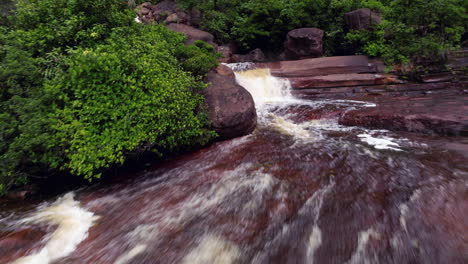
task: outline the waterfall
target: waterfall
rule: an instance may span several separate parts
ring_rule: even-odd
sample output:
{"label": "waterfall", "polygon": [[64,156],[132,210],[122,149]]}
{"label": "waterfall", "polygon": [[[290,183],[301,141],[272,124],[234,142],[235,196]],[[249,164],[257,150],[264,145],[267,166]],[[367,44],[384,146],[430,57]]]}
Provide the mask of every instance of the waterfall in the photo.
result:
{"label": "waterfall", "polygon": [[237,82],[250,92],[257,106],[260,106],[266,103],[271,103],[288,101],[292,99],[291,92],[291,85],[289,80],[275,77],[270,74],[270,69],[264,68],[251,69],[251,64],[247,63],[243,64],[228,64],[235,72]]}

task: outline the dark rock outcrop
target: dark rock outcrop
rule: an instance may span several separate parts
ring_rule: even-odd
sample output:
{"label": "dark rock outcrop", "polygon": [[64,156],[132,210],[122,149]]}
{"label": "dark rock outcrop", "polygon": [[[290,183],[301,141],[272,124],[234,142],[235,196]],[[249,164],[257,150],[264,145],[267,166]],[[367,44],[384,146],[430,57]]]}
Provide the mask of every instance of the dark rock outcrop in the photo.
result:
{"label": "dark rock outcrop", "polygon": [[316,28],[301,28],[290,31],[287,35],[287,38],[284,44],[285,51],[285,55],[286,59],[300,59],[321,57],[323,53],[323,41],[324,31],[320,29]]}
{"label": "dark rock outcrop", "polygon": [[208,73],[207,80],[211,85],[203,91],[205,97],[205,101],[208,109],[208,114],[212,123],[212,127],[219,135],[220,139],[229,139],[249,134],[255,129],[257,122],[257,118],[255,106],[252,96],[248,91],[236,83],[233,71],[227,66],[222,65]]}
{"label": "dark rock outcrop", "polygon": [[229,63],[233,62],[232,59],[233,52],[231,47],[223,45],[224,46],[219,46],[216,51],[222,55],[222,58],[221,58],[217,60],[221,63]]}
{"label": "dark rock outcrop", "polygon": [[168,0],[164,0],[160,2],[152,7],[153,13],[153,14],[158,15],[165,15],[167,16],[177,11],[177,5],[174,1]]}
{"label": "dark rock outcrop", "polygon": [[191,15],[186,13],[179,9],[174,1],[168,0],[164,0],[155,5],[148,2],[143,3],[136,8],[136,10],[139,20],[146,24],[157,23],[162,23],[167,24],[174,23],[178,23],[190,25],[192,19]]}
{"label": "dark rock outcrop", "polygon": [[202,17],[203,17],[202,13],[199,9],[195,8],[192,8],[189,13],[190,19],[189,24],[193,26],[198,27],[202,21]]}
{"label": "dark rock outcrop", "polygon": [[213,35],[209,33],[195,28],[184,24],[178,24],[172,23],[168,25],[167,24],[167,28],[174,31],[184,34],[187,38],[186,44],[192,44],[197,40],[202,40],[215,47],[217,47],[217,46],[214,41],[214,37]]}
{"label": "dark rock outcrop", "polygon": [[380,14],[377,13],[368,8],[362,8],[345,14],[345,20],[348,27],[352,30],[357,30],[368,29],[372,26],[381,22],[381,18]]}
{"label": "dark rock outcrop", "polygon": [[257,48],[257,49],[251,51],[247,54],[243,55],[237,54],[232,55],[231,62],[239,63],[240,62],[261,62],[265,61],[265,56],[262,50]]}

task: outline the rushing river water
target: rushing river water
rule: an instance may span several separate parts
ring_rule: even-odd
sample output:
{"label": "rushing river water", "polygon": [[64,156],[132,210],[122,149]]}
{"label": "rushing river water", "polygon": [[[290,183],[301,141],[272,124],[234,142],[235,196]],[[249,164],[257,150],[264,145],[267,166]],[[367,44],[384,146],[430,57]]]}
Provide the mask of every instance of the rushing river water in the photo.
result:
{"label": "rushing river water", "polygon": [[337,121],[338,115],[348,110],[375,106],[371,103],[348,100],[305,101],[293,98],[287,81],[271,77],[267,69],[240,72],[236,74],[238,82],[249,90],[256,101],[259,121],[255,133],[244,137],[217,143],[207,148],[156,166],[141,175],[120,183],[81,189],[31,209],[6,209],[0,212],[0,263],[94,263],[133,264],[144,263],[189,263],[193,264],[232,263],[468,263],[468,157],[443,147],[452,139],[446,138],[340,126]]}

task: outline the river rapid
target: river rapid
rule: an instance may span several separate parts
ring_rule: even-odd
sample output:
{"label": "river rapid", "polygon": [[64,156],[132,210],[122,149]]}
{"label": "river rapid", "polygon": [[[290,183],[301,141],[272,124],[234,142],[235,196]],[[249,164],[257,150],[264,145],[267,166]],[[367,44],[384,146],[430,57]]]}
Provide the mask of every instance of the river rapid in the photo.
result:
{"label": "river rapid", "polygon": [[0,211],[0,263],[62,264],[75,263],[112,264],[169,263],[198,264],[221,263],[432,263],[468,263],[468,156],[445,147],[457,139],[338,125],[338,115],[350,110],[376,106],[372,103],[350,100],[322,100],[310,101],[293,98],[288,81],[272,77],[267,69],[248,70],[248,64],[229,65],[236,70],[236,80],[251,93],[256,103],[258,116],[258,127],[251,135],[217,143],[209,147],[157,165],[129,179],[108,185],[83,188],[50,201],[23,208],[5,208]]}

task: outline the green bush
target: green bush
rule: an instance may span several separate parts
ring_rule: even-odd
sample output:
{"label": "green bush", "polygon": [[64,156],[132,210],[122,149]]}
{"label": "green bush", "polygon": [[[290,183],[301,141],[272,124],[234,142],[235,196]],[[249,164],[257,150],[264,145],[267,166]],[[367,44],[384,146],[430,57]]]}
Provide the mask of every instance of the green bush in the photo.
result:
{"label": "green bush", "polygon": [[146,151],[152,151],[160,155],[170,152],[205,144],[215,135],[209,129],[207,116],[203,109],[203,97],[198,92],[207,85],[200,81],[201,77],[217,64],[213,47],[200,42],[188,47],[184,46],[185,37],[162,26],[144,26],[133,21],[134,16],[120,0],[91,1],[83,0],[21,0],[10,27],[0,27],[0,141],[0,192],[6,191],[12,185],[23,184],[32,177],[46,177],[55,173],[73,174],[89,179],[98,178],[105,169],[123,163],[128,156]]}
{"label": "green bush", "polygon": [[202,77],[211,69],[218,65],[217,59],[219,56],[214,54],[214,47],[202,41],[197,40],[194,44],[186,46],[182,45],[175,49],[175,55],[181,63],[183,69],[191,73],[196,76]]}
{"label": "green bush", "polygon": [[211,134],[203,128],[207,125],[204,113],[196,113],[196,109],[203,103],[203,97],[194,92],[205,87],[192,76],[181,69],[175,56],[170,52],[173,47],[182,46],[183,38],[178,34],[168,32],[163,26],[149,27],[134,26],[134,28],[115,30],[106,43],[91,49],[87,48],[75,50],[66,61],[67,72],[47,82],[45,89],[53,91],[62,100],[55,110],[54,117],[59,122],[54,126],[58,137],[66,152],[67,162],[61,165],[61,169],[70,170],[73,174],[82,175],[89,179],[96,176],[99,171],[114,164],[122,164],[127,153],[138,150],[151,149],[159,153],[163,150],[173,150],[180,147],[207,143]]}
{"label": "green bush", "polygon": [[[419,62],[427,60],[433,64],[432,58],[440,58],[443,52],[459,45],[464,33],[466,39],[467,11],[467,0],[461,0],[345,0],[250,0],[246,1],[236,0],[206,0],[202,1],[186,0],[181,0],[177,2],[186,8],[197,7],[204,11],[202,26],[206,30],[214,34],[218,40],[225,43],[234,42],[241,48],[240,52],[245,52],[257,47],[266,50],[280,50],[287,32],[295,28],[304,27],[317,27],[325,30],[324,47],[325,56],[340,55],[363,54],[383,57],[387,63],[391,64],[410,61],[416,56]],[[344,17],[345,13],[365,7],[381,12],[384,18],[384,22],[371,31],[348,32],[345,23]]]}
{"label": "green bush", "polygon": [[[388,64],[401,63],[407,63],[413,61],[420,66],[425,66],[443,61],[444,53],[460,44],[468,19],[466,12],[466,1],[460,0],[418,0],[412,1],[400,0],[392,1],[385,5],[381,4],[379,9],[383,14],[385,20],[372,31],[358,31],[348,33],[346,37],[350,44],[356,46],[356,51],[373,56],[381,56]],[[377,6],[374,2],[374,7]]]}

